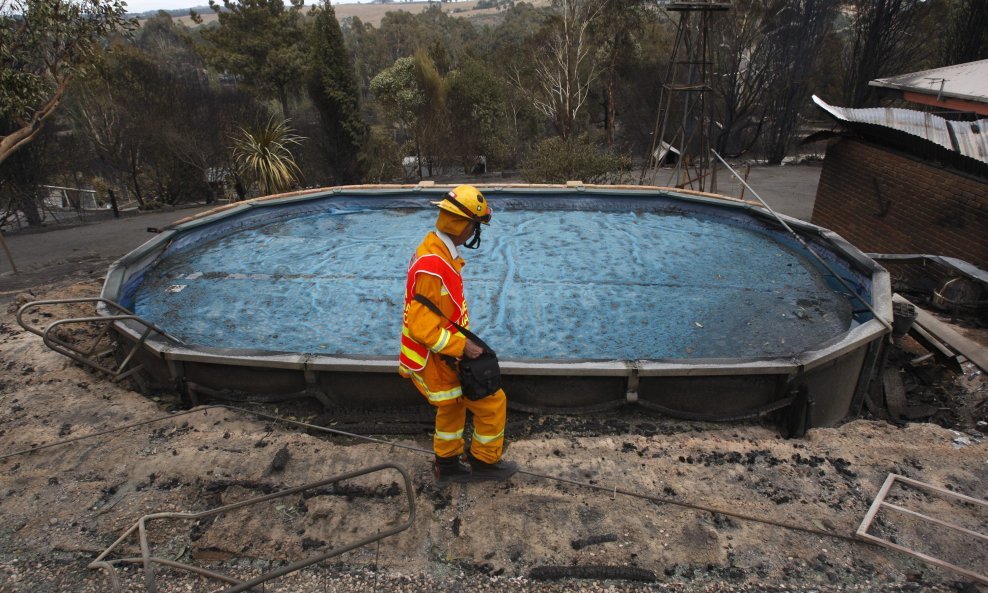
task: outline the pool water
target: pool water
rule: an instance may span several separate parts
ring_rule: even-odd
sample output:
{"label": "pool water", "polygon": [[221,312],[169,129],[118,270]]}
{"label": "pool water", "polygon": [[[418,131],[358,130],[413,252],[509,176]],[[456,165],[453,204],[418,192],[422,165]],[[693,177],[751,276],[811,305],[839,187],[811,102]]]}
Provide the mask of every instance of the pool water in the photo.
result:
{"label": "pool water", "polygon": [[[852,325],[849,300],[833,291],[805,256],[762,231],[704,215],[641,211],[496,210],[493,224],[485,229],[480,250],[460,249],[468,263],[463,272],[473,328],[504,358],[555,359],[624,359],[748,358],[792,356],[843,334]],[[217,348],[370,356],[397,356],[405,276],[409,258],[435,220],[435,209],[388,209],[354,208],[310,214],[234,233],[160,260],[144,277],[133,298],[134,311],[188,343]]]}

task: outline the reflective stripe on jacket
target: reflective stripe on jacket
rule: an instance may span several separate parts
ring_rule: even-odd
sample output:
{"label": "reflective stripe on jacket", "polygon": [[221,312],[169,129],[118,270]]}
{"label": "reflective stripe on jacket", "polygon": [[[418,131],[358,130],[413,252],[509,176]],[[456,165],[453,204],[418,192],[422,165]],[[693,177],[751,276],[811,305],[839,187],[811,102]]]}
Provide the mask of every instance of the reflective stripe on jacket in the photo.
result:
{"label": "reflective stripe on jacket", "polygon": [[[444,242],[433,232],[426,236],[410,263],[406,281],[401,348],[399,356],[399,370],[405,374],[423,370],[430,362],[430,354],[434,352],[456,357],[461,356],[465,345],[465,338],[456,332],[451,324],[413,299],[416,294],[421,294],[433,302],[450,318],[466,328],[469,323],[460,270],[464,262],[458,258],[453,258]],[[433,392],[435,387],[422,385]],[[450,391],[445,388],[436,391]]]}

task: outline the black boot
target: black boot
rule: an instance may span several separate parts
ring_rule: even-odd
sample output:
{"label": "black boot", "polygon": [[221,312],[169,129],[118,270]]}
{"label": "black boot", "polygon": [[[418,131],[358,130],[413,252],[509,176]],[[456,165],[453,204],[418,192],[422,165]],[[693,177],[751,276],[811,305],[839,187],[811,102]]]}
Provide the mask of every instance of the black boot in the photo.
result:
{"label": "black boot", "polygon": [[471,477],[471,468],[460,460],[459,456],[447,457],[443,457],[435,456],[433,471],[436,480],[438,484],[461,483],[469,481]]}
{"label": "black boot", "polygon": [[503,481],[508,479],[517,472],[519,468],[516,462],[506,460],[502,459],[494,463],[487,463],[475,458],[468,452],[465,457],[472,470],[470,481]]}

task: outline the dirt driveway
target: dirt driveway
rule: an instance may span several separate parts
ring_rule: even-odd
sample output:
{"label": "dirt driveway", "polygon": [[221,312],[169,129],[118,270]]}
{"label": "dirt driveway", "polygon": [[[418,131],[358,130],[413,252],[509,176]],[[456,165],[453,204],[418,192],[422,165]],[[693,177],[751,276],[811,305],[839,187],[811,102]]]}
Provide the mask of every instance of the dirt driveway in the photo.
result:
{"label": "dirt driveway", "polygon": [[19,292],[33,287],[68,278],[86,278],[103,277],[110,263],[144,243],[153,235],[146,230],[150,227],[162,227],[180,218],[208,210],[204,206],[147,213],[85,224],[52,227],[5,234],[5,238],[13,256],[18,272],[14,274],[5,255],[0,252],[0,303],[8,302]]}

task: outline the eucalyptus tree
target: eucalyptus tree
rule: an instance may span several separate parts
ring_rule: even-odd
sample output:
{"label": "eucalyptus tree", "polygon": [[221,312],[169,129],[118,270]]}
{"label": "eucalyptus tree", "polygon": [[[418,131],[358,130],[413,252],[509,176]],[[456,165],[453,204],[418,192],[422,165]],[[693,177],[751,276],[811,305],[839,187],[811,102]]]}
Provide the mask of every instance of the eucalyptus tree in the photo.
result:
{"label": "eucalyptus tree", "polygon": [[447,112],[448,82],[438,70],[433,60],[425,50],[418,50],[413,57],[415,79],[425,99],[425,103],[417,113],[418,134],[420,145],[425,152],[429,175],[434,174],[434,167],[444,161],[459,149],[450,139]]}
{"label": "eucalyptus tree", "polygon": [[947,32],[940,37],[940,65],[950,65],[970,62],[988,58],[988,3],[984,0],[953,0],[949,15],[946,21]]}
{"label": "eucalyptus tree", "polygon": [[103,51],[105,39],[118,31],[127,32],[132,26],[125,18],[126,4],[119,0],[0,0],[0,121],[7,123],[0,131],[0,164],[16,150],[35,138],[60,105],[73,78],[90,64]]}
{"label": "eucalyptus tree", "polygon": [[386,119],[396,124],[402,132],[413,135],[417,120],[417,114],[425,104],[425,96],[416,82],[414,59],[410,57],[398,58],[391,66],[384,69],[373,78],[370,85],[371,90]]}
{"label": "eucalyptus tree", "polygon": [[386,55],[392,62],[400,58],[411,56],[415,50],[428,45],[433,39],[435,32],[424,27],[413,13],[405,11],[390,11],[384,15],[378,28],[380,37],[383,41]]}
{"label": "eucalyptus tree", "polygon": [[530,57],[535,86],[527,86],[519,70],[512,74],[512,82],[552,124],[557,134],[565,139],[578,132],[581,113],[585,107],[591,86],[603,71],[604,66],[591,29],[605,13],[605,9],[611,0],[553,0],[554,11],[539,36],[542,42],[536,53]]}
{"label": "eucalyptus tree", "polygon": [[[478,34],[469,20],[451,16],[437,4],[433,4],[418,14],[405,11],[392,11],[385,14],[380,23],[379,32],[384,42],[387,54],[392,60],[413,55],[417,51],[423,49],[428,50],[435,62],[438,56],[432,52],[431,48],[439,47],[446,53],[449,67],[454,69],[464,57],[469,47]],[[449,70],[442,64],[437,64],[438,69],[444,74]]]}
{"label": "eucalyptus tree", "polygon": [[485,157],[487,164],[496,166],[505,163],[511,155],[511,146],[514,142],[512,128],[503,124],[507,119],[508,109],[501,82],[490,67],[477,60],[470,60],[447,76],[448,85],[447,106],[451,143],[456,149],[458,158],[466,173],[470,173],[477,156]]}
{"label": "eucalyptus tree", "polygon": [[133,43],[142,50],[156,57],[156,59],[174,69],[184,68],[199,69],[203,68],[203,60],[196,45],[200,38],[181,22],[176,22],[168,12],[158,10],[158,13],[144,21],[141,26],[134,34]]}
{"label": "eucalyptus tree", "polygon": [[935,44],[929,32],[941,26],[939,15],[943,2],[932,2],[925,0],[850,0],[846,11],[852,19],[846,33],[845,50],[842,56],[844,73],[843,88],[843,99],[845,104],[851,107],[861,107],[877,104],[877,95],[874,88],[868,85],[869,81],[882,77],[917,71],[933,66],[928,60],[934,56]]}
{"label": "eucalyptus tree", "polygon": [[400,132],[409,137],[412,141],[417,162],[426,164],[431,169],[434,164],[432,157],[441,156],[449,149],[444,141],[446,128],[445,109],[447,90],[446,82],[437,70],[425,51],[419,51],[412,57],[399,58],[393,65],[379,73],[371,82],[371,90],[386,119],[396,124]]}
{"label": "eucalyptus tree", "polygon": [[[148,115],[156,125],[148,133],[153,148],[145,152],[149,159],[149,168],[159,187],[159,191],[169,202],[203,197],[210,202],[221,189],[221,180],[233,173],[232,159],[226,137],[240,124],[257,120],[258,106],[242,91],[230,85],[216,84],[207,74],[208,70],[196,44],[197,38],[184,25],[177,23],[165,12],[159,12],[156,16],[146,21],[136,36],[135,45],[153,60],[160,71],[156,79],[168,87],[155,94],[155,100],[149,102],[151,109]],[[173,109],[174,105],[182,105],[180,110]]]}
{"label": "eucalyptus tree", "polygon": [[160,15],[150,20],[151,28],[141,31],[133,44],[121,42],[73,85],[67,107],[78,137],[112,174],[112,179],[143,206],[152,195],[166,203],[213,198],[221,171],[232,171],[230,151],[224,139],[235,127],[234,123],[254,120],[252,103],[244,93],[228,86],[212,85],[186,31],[174,25],[169,17]]}
{"label": "eucalyptus tree", "polygon": [[[259,96],[277,101],[284,117],[288,116],[291,101],[301,91],[305,77],[307,53],[304,46],[303,0],[291,0],[291,4],[287,9],[283,0],[222,0],[222,6],[214,0],[210,0],[209,5],[217,14],[218,26],[204,29],[203,37],[206,42],[205,55],[212,66],[235,75]],[[203,20],[193,13],[199,23]]]}
{"label": "eucalyptus tree", "polygon": [[775,48],[768,35],[767,15],[769,8],[764,0],[739,0],[731,10],[718,19],[712,32],[716,75],[711,83],[716,97],[714,112],[720,129],[714,142],[718,153],[738,157],[752,148],[758,140],[765,120],[768,98],[773,86]]}
{"label": "eucalyptus tree", "polygon": [[616,66],[613,102],[604,100],[614,107],[614,147],[619,150],[629,150],[636,154],[647,155],[651,147],[655,120],[667,72],[675,35],[675,23],[662,16],[664,11],[656,11],[660,14],[656,18],[646,19],[642,33],[633,37],[631,46],[624,50]]}
{"label": "eucalyptus tree", "polygon": [[536,86],[535,72],[532,66],[532,57],[541,49],[541,33],[551,15],[551,8],[538,8],[527,2],[522,2],[503,12],[500,20],[495,26],[486,28],[475,45],[475,50],[502,81],[501,90],[508,109],[508,122],[513,140],[511,159],[518,160],[522,158],[530,145],[534,144],[542,135],[545,126],[544,117],[536,108],[529,91]]}
{"label": "eucalyptus tree", "polygon": [[312,67],[308,75],[308,92],[320,115],[323,133],[323,149],[337,180],[343,183],[354,183],[363,180],[365,165],[362,152],[368,135],[368,128],[361,115],[359,99],[359,90],[352,61],[345,47],[342,33],[333,8],[328,0],[324,0],[323,4],[316,8],[310,43],[310,59]]}
{"label": "eucalyptus tree", "polygon": [[[148,112],[149,101],[156,100],[158,87],[148,82],[158,67],[152,59],[133,45],[121,43],[74,82],[67,110],[78,134],[87,140],[91,151],[101,163],[115,173],[118,180],[133,193],[134,198],[143,209],[146,205],[144,171],[146,151],[151,141],[146,134],[151,129],[143,123],[151,116]],[[154,90],[144,88],[150,85]]]}
{"label": "eucalyptus tree", "polygon": [[370,24],[366,24],[357,17],[347,17],[340,24],[346,46],[351,56],[354,66],[362,99],[371,99],[370,88],[370,83],[374,76],[392,64],[395,58],[390,57],[385,48],[385,41],[379,30]]}
{"label": "eucalyptus tree", "polygon": [[816,81],[816,74],[826,57],[821,50],[833,26],[839,0],[776,0],[768,5],[769,42],[771,46],[771,91],[768,97],[765,137],[766,155],[769,163],[778,164],[786,156],[792,139],[798,131],[798,119],[802,111],[810,107],[809,99]]}
{"label": "eucalyptus tree", "polygon": [[[596,29],[596,34],[599,38],[603,54],[604,68],[603,74],[604,81],[603,100],[605,144],[609,147],[614,146],[618,106],[625,94],[619,91],[621,69],[627,63],[640,58],[638,53],[643,35],[649,29],[648,25],[657,18],[658,10],[651,0],[625,0],[621,2],[610,2],[604,5],[604,11]],[[626,81],[632,85],[638,81]]]}

